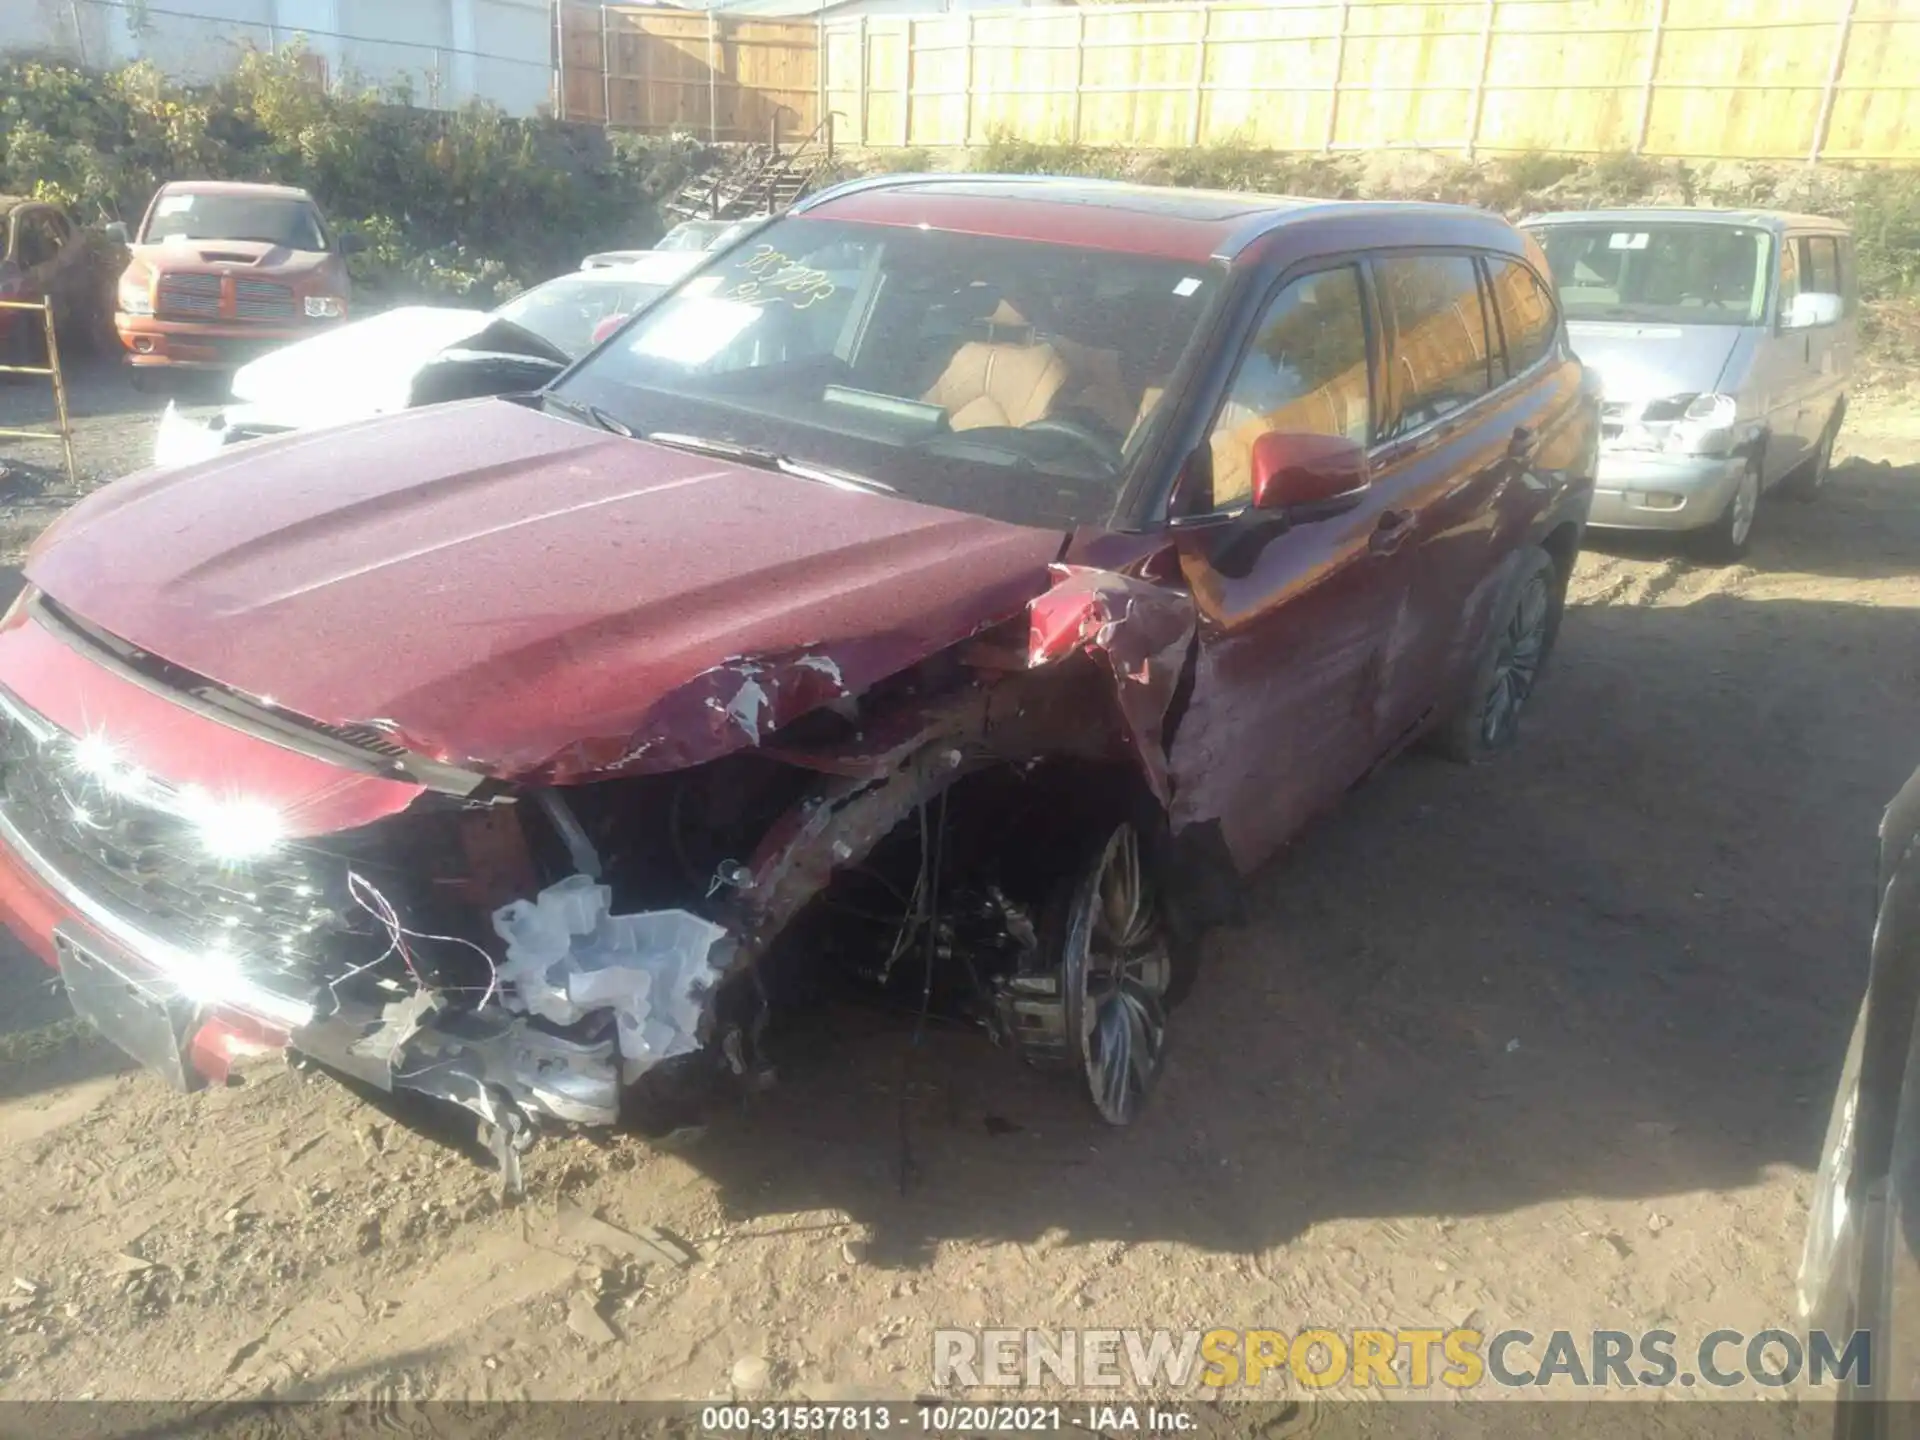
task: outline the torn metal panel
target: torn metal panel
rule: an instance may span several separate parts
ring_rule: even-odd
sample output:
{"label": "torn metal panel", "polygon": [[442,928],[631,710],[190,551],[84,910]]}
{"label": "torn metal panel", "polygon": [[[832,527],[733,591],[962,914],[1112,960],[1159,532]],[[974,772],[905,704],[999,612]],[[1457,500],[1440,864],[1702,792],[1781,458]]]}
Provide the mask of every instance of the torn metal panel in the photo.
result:
{"label": "torn metal panel", "polygon": [[1170,800],[1163,725],[1197,632],[1197,614],[1189,596],[1140,579],[1085,566],[1056,564],[1049,567],[1054,586],[1029,606],[1028,665],[1037,669],[1082,651],[1106,663],[1114,676],[1119,707],[1131,745],[1154,796],[1164,805]]}
{"label": "torn metal panel", "polygon": [[[383,1090],[410,1089],[453,1102],[498,1126],[511,1109],[532,1117],[585,1125],[611,1125],[618,1117],[620,1073],[612,1032],[586,1039],[568,1038],[497,1008],[479,1012],[458,1012],[420,1003],[417,998],[381,1009],[353,1001],[291,1035],[292,1049]],[[431,1010],[429,1023],[412,1023]]]}
{"label": "torn metal panel", "polygon": [[923,746],[885,777],[838,776],[827,780],[806,802],[792,810],[765,835],[748,866],[750,878],[729,906],[738,923],[730,926],[742,939],[735,963],[755,959],[806,904],[830,882],[835,867],[858,863],[887,833],[964,774],[993,758],[986,751],[937,740]]}
{"label": "torn metal panel", "polygon": [[689,767],[762,742],[764,738],[802,715],[852,698],[839,659],[811,648],[787,655],[733,658],[698,675],[668,693],[642,715],[633,730],[616,738],[580,740],[541,764],[541,773],[557,778],[655,773]]}

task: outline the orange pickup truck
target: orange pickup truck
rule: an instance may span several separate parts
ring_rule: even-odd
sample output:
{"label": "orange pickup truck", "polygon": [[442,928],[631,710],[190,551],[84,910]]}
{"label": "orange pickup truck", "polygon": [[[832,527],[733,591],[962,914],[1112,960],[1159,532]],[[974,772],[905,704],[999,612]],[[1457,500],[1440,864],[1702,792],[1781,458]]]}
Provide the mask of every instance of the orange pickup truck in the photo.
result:
{"label": "orange pickup truck", "polygon": [[305,190],[277,185],[197,181],[166,183],[155,195],[134,236],[116,235],[130,246],[131,259],[118,285],[115,326],[138,383],[170,368],[230,369],[281,343],[302,338],[346,318],[351,292],[345,257],[357,250],[357,236],[334,237],[313,198]]}

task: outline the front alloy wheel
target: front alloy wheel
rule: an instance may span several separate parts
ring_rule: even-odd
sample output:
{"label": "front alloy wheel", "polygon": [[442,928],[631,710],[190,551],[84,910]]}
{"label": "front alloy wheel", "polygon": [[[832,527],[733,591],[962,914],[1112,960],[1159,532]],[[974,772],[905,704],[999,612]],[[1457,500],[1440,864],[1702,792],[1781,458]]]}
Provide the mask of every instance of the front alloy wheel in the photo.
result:
{"label": "front alloy wheel", "polygon": [[1059,968],[1069,1049],[1086,1079],[1096,1110],[1111,1125],[1128,1125],[1157,1082],[1164,1063],[1166,1023],[1165,1006],[1172,976],[1172,960],[1150,870],[1144,863],[1139,835],[1131,823],[1121,823],[1110,834],[1096,858],[1075,883],[1067,911]]}
{"label": "front alloy wheel", "polygon": [[1709,563],[1726,564],[1740,560],[1748,551],[1761,496],[1761,479],[1758,461],[1747,464],[1741,473],[1734,492],[1718,519],[1699,535],[1699,552]]}

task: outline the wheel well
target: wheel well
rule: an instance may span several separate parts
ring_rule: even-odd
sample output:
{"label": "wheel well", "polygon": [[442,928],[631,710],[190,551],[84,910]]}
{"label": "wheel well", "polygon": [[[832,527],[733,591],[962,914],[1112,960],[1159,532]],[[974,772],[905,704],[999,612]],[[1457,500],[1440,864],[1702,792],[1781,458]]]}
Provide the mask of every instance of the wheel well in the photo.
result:
{"label": "wheel well", "polygon": [[1557,527],[1542,539],[1541,546],[1554,562],[1559,580],[1563,586],[1571,572],[1578,553],[1580,538],[1580,527],[1576,521],[1567,521]]}

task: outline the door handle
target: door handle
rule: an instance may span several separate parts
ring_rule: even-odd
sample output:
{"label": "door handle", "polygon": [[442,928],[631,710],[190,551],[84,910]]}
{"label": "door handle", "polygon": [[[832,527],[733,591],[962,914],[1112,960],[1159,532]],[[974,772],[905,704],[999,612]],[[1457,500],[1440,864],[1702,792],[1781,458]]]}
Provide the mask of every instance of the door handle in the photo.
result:
{"label": "door handle", "polygon": [[1369,548],[1375,554],[1389,554],[1398,549],[1414,530],[1416,517],[1412,512],[1389,510],[1382,514],[1368,540]]}

